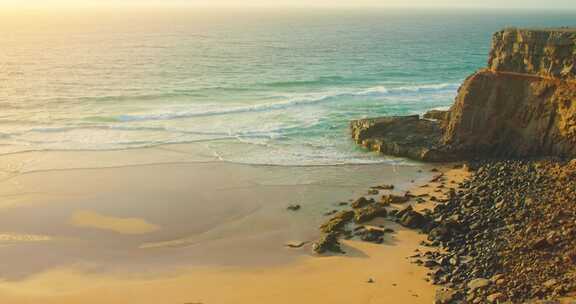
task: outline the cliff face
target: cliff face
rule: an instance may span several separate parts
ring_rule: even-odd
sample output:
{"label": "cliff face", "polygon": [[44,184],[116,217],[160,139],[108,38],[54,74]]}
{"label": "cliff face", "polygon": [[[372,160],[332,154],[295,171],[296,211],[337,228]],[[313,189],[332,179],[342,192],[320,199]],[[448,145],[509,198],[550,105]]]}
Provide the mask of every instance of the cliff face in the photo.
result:
{"label": "cliff face", "polygon": [[[419,157],[417,153],[404,153],[403,144],[386,126],[390,121],[384,120],[379,124],[364,124],[360,121],[352,122],[353,134],[365,134],[369,136],[355,137],[357,142],[384,153],[424,160],[450,160],[483,157],[503,157],[553,156],[576,157],[576,30],[565,29],[531,30],[508,29],[494,34],[488,67],[470,76],[460,88],[454,104],[448,114],[432,113],[424,118],[437,118],[436,122],[417,123],[426,125],[433,124],[426,130],[439,130],[440,136],[434,134],[426,136],[426,141],[418,142],[410,141],[412,152],[416,146],[429,157]],[[398,146],[393,149],[382,149],[381,143],[389,144],[391,141]],[[402,122],[398,122],[396,117],[394,129],[402,129]],[[408,137],[417,138],[409,131]]]}
{"label": "cliff face", "polygon": [[477,156],[534,156],[551,155],[576,157],[576,32],[559,30],[553,31],[534,31],[513,29],[495,33],[488,69],[476,73],[468,78],[461,87],[455,103],[451,109],[451,116],[444,124],[443,144],[448,145],[453,152]]}
{"label": "cliff face", "polygon": [[500,72],[510,72],[534,75],[550,78],[572,79],[576,79],[576,51],[575,47],[576,39],[576,30],[563,29],[549,30],[531,30],[509,29],[494,34],[493,39],[489,62],[489,69]]}

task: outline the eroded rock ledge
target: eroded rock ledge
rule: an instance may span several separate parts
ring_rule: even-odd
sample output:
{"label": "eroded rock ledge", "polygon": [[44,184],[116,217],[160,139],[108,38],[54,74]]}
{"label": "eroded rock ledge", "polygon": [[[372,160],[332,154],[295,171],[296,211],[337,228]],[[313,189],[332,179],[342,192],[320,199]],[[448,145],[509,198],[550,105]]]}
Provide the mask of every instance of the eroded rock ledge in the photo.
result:
{"label": "eroded rock ledge", "polygon": [[447,113],[435,111],[426,114],[424,120],[416,116],[375,118],[351,121],[352,138],[359,144],[381,153],[427,161],[449,161],[489,157],[515,157],[548,156],[576,157],[576,29],[550,29],[544,30],[522,29],[507,29],[494,34],[488,67],[477,72],[467,78],[460,88],[454,104]]}

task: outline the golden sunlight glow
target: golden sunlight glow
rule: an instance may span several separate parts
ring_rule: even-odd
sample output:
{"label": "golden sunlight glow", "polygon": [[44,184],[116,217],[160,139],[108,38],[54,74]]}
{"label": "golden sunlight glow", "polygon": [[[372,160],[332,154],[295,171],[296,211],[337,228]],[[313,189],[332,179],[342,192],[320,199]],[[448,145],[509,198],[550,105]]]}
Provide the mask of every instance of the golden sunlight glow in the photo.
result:
{"label": "golden sunlight glow", "polygon": [[277,6],[290,7],[308,7],[312,6],[325,7],[360,7],[364,6],[381,7],[411,7],[415,8],[422,7],[432,8],[461,7],[488,7],[501,8],[505,7],[514,8],[553,8],[557,9],[566,8],[576,8],[576,1],[570,0],[551,0],[547,1],[535,0],[471,0],[467,1],[455,0],[0,0],[0,7],[21,7],[32,8],[49,7],[53,8],[64,7],[109,6],[164,6],[177,5],[211,7],[273,7]]}

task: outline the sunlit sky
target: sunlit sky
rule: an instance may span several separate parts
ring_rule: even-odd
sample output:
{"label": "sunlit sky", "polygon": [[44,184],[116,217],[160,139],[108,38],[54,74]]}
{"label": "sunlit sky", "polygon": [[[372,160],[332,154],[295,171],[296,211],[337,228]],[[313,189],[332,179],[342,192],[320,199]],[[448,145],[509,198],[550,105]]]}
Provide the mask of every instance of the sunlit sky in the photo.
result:
{"label": "sunlit sky", "polygon": [[133,6],[164,5],[162,6],[179,5],[201,6],[208,7],[395,7],[428,8],[453,8],[466,7],[489,8],[535,8],[558,9],[576,9],[576,0],[0,0],[0,7],[63,7],[104,6],[112,5]]}

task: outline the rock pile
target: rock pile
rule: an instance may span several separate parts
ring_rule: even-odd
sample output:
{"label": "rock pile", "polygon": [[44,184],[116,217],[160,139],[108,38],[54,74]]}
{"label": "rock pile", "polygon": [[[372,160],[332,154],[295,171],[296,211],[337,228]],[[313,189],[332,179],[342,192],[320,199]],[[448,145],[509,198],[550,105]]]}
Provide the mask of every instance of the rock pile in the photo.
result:
{"label": "rock pile", "polygon": [[475,175],[461,185],[461,190],[452,193],[447,203],[438,205],[430,215],[430,222],[427,226],[429,245],[443,247],[442,251],[428,251],[415,257],[427,259],[423,264],[431,269],[430,281],[451,288],[449,303],[495,303],[507,300],[517,304],[532,299],[547,299],[554,298],[576,291],[576,160],[569,162],[553,160],[530,161],[518,160],[514,161],[488,161],[475,164]]}

